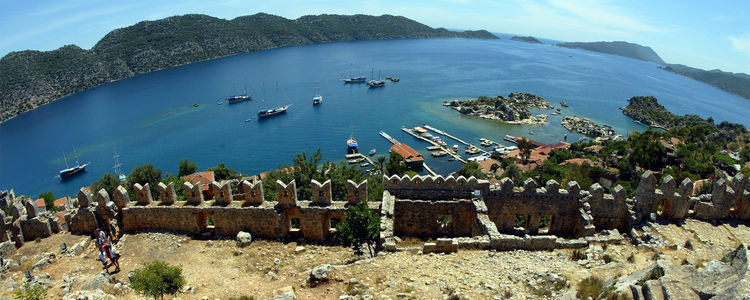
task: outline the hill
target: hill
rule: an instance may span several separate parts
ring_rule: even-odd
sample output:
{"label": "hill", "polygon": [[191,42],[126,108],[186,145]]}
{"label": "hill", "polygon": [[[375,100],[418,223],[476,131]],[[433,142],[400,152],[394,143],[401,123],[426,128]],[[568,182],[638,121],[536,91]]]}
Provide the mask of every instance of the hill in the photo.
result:
{"label": "hill", "polygon": [[512,40],[525,42],[538,44],[542,44],[542,42],[535,38],[531,36],[524,37],[518,36],[514,36],[510,39]]}
{"label": "hill", "polygon": [[739,73],[724,72],[720,70],[712,70],[708,71],[677,64],[668,64],[662,69],[691,78],[695,80],[700,81],[720,89],[747,99],[750,99],[750,75]]}
{"label": "hill", "polygon": [[570,42],[557,44],[557,46],[569,48],[574,48],[598,52],[623,56],[646,61],[649,61],[664,65],[665,63],[650,47],[642,46],[634,43],[630,43],[622,41],[615,41],[613,42]]}
{"label": "hill", "polygon": [[0,60],[0,122],[70,94],[88,89],[104,83],[135,75],[200,61],[242,53],[288,46],[350,40],[433,38],[469,38],[498,39],[486,30],[457,32],[441,28],[433,28],[401,16],[335,15],[304,16],[294,20],[268,14],[260,13],[228,20],[197,14],[170,17],[154,21],[143,21],[131,26],[111,31],[88,51],[72,44],[46,52],[29,50],[10,53]]}

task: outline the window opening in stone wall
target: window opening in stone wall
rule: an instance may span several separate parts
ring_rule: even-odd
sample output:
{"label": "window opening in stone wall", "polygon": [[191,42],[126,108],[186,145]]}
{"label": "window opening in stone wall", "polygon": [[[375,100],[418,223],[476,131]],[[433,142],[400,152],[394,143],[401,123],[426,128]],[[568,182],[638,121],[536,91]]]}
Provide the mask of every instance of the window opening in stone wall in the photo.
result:
{"label": "window opening in stone wall", "polygon": [[324,197],[324,193],[322,189],[319,191],[319,197],[322,198]]}
{"label": "window opening in stone wall", "polygon": [[528,225],[528,221],[529,217],[528,215],[516,215],[515,220],[515,227],[514,229],[522,231],[526,229]]}
{"label": "window opening in stone wall", "polygon": [[300,219],[298,218],[291,218],[290,221],[290,231],[299,231],[300,229]]}
{"label": "window opening in stone wall", "polygon": [[664,213],[665,208],[666,204],[666,200],[664,199],[662,199],[658,201],[657,208],[657,215],[662,216]]}
{"label": "window opening in stone wall", "polygon": [[437,221],[440,227],[443,228],[447,228],[451,222],[452,220],[452,216],[450,215],[438,215],[437,217]]}
{"label": "window opening in stone wall", "polygon": [[329,232],[335,233],[336,232],[336,228],[340,223],[341,222],[340,218],[330,218],[329,221]]}
{"label": "window opening in stone wall", "polygon": [[546,215],[541,218],[539,226],[539,232],[540,234],[544,234],[549,233],[552,224],[553,218],[554,217],[550,215]]}

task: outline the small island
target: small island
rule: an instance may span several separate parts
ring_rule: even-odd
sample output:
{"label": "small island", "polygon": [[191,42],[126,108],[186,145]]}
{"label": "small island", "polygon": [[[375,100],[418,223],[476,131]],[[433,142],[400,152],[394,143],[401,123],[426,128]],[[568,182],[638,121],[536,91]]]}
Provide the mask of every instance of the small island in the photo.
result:
{"label": "small island", "polygon": [[624,114],[637,122],[653,127],[663,129],[669,129],[676,126],[680,122],[680,118],[668,111],[665,107],[658,103],[656,98],[652,96],[635,96],[628,99],[629,105],[620,108]]}
{"label": "small island", "polygon": [[561,125],[569,131],[579,133],[585,135],[589,137],[610,137],[616,134],[610,125],[601,125],[597,124],[593,121],[587,118],[580,117],[574,116],[564,116],[561,121]]}
{"label": "small island", "polygon": [[492,97],[481,96],[475,99],[470,99],[465,101],[455,100],[444,102],[444,105],[452,108],[462,114],[475,116],[487,119],[502,121],[509,124],[528,125],[543,124],[547,122],[547,115],[542,114],[533,116],[528,108],[547,109],[552,109],[550,102],[541,97],[528,93],[513,92],[509,94],[507,98],[502,96]]}
{"label": "small island", "polygon": [[523,36],[514,36],[510,39],[512,40],[530,43],[539,44],[543,44],[542,42],[535,38],[531,36],[521,37]]}

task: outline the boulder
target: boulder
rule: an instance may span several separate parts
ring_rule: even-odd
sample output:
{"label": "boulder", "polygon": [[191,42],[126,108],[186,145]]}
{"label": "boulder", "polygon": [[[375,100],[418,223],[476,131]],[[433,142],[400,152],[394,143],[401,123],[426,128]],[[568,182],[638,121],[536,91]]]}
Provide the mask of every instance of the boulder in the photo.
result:
{"label": "boulder", "polygon": [[289,286],[279,289],[275,290],[273,294],[277,295],[271,298],[268,298],[268,300],[292,300],[296,299],[296,295],[295,295],[293,287]]}
{"label": "boulder", "polygon": [[314,286],[321,283],[329,281],[331,278],[333,267],[329,264],[321,264],[311,269],[310,273],[309,282]]}
{"label": "boulder", "polygon": [[84,276],[78,280],[81,282],[81,290],[95,291],[110,283],[111,278],[109,274],[105,272],[101,272],[94,275]]}
{"label": "boulder", "polygon": [[236,237],[238,245],[241,247],[243,247],[249,245],[252,241],[252,236],[250,233],[242,231],[240,231],[237,235]]}
{"label": "boulder", "polygon": [[94,290],[85,290],[73,292],[63,296],[63,300],[108,300],[110,299],[115,300],[116,298],[114,295],[107,294],[100,289]]}

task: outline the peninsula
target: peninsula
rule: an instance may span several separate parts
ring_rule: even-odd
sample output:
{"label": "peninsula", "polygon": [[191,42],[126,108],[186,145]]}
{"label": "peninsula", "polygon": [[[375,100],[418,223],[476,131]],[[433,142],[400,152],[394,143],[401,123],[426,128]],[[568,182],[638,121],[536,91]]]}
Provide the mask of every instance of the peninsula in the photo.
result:
{"label": "peninsula", "polygon": [[136,75],[200,61],[249,52],[296,45],[353,40],[434,38],[466,38],[499,39],[485,30],[456,32],[441,28],[433,28],[402,16],[330,15],[304,16],[294,20],[263,13],[228,20],[197,14],[170,17],[154,21],[143,21],[131,26],[111,31],[88,51],[75,45],[68,45],[52,51],[35,51],[31,50],[12,52],[0,59],[0,122],[70,94],[78,92],[109,82]]}
{"label": "peninsula", "polygon": [[665,63],[654,50],[649,47],[622,41],[616,41],[612,42],[569,42],[556,44],[560,47],[581,49],[591,51],[616,55],[652,62],[659,64],[664,65]]}
{"label": "peninsula", "polygon": [[498,120],[511,124],[528,125],[547,123],[547,116],[542,114],[541,115],[533,116],[528,108],[549,109],[553,109],[552,105],[548,101],[541,97],[528,93],[513,92],[509,94],[507,98],[500,96],[491,98],[483,96],[465,101],[455,100],[444,102],[443,106],[448,106],[462,114],[475,116],[487,119]]}

